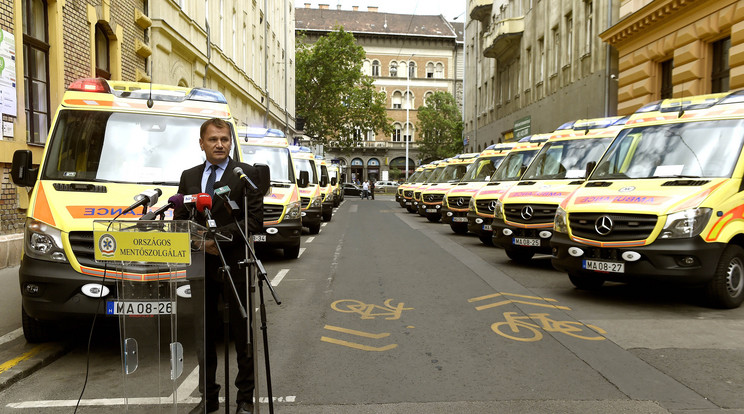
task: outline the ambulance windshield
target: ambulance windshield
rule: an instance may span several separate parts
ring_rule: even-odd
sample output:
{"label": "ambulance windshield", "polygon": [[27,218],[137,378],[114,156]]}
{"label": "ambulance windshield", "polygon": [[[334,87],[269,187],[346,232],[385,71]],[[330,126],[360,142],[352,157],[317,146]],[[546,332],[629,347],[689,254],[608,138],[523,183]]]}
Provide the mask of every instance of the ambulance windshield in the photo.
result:
{"label": "ambulance windshield", "polygon": [[294,183],[294,178],[289,150],[288,148],[247,145],[240,146],[243,154],[243,162],[250,164],[267,164],[270,168],[270,178],[272,182],[287,183]]}
{"label": "ambulance windshield", "polygon": [[721,120],[654,125],[623,130],[612,144],[598,164],[590,178],[603,180],[612,179],[674,178],[705,178],[730,177],[739,158],[744,140],[744,120],[739,119]]}
{"label": "ambulance windshield", "polygon": [[59,113],[57,122],[49,143],[50,146],[42,175],[44,179],[93,182],[97,181],[131,183],[163,183],[177,185],[183,171],[205,161],[205,157],[198,144],[200,127],[205,120],[193,118],[98,111],[86,111],[66,110]]}
{"label": "ambulance windshield", "polygon": [[588,165],[597,161],[610,144],[614,137],[604,137],[602,138],[587,138],[568,140],[560,140],[546,143],[536,157],[522,177],[523,180],[585,179]]}

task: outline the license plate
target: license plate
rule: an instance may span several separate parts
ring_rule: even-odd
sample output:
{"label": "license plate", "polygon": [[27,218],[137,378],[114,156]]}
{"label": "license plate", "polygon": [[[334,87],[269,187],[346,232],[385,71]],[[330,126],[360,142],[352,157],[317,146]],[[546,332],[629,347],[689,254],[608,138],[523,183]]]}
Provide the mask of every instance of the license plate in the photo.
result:
{"label": "license plate", "polygon": [[482,229],[485,231],[492,231],[492,225],[488,224],[484,224]]}
{"label": "license plate", "polygon": [[439,211],[436,209],[426,209],[426,213],[436,213]]}
{"label": "license plate", "polygon": [[583,260],[582,266],[584,269],[596,271],[600,272],[619,273],[624,273],[624,263],[618,262],[611,262],[591,260]]}
{"label": "license plate", "polygon": [[252,236],[254,242],[266,242],[266,235],[264,234],[255,234]]}
{"label": "license plate", "polygon": [[540,239],[522,238],[513,238],[513,244],[521,246],[537,247],[541,246]]}
{"label": "license plate", "polygon": [[405,204],[407,206],[411,206],[412,204],[412,202],[408,201],[406,201]]}
{"label": "license plate", "polygon": [[108,301],[107,304],[106,313],[110,315],[168,315],[176,313],[176,303],[168,301],[167,302],[153,301]]}
{"label": "license plate", "polygon": [[466,222],[468,221],[467,217],[453,217],[452,221],[455,222]]}

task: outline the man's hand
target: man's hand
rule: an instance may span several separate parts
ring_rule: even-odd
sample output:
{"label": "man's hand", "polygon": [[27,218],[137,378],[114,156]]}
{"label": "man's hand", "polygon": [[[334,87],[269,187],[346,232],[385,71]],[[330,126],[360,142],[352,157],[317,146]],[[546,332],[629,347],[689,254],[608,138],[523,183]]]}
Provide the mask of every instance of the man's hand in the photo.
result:
{"label": "man's hand", "polygon": [[219,255],[219,251],[217,247],[216,242],[213,240],[206,240],[205,243],[204,248],[205,246],[205,252],[212,255]]}

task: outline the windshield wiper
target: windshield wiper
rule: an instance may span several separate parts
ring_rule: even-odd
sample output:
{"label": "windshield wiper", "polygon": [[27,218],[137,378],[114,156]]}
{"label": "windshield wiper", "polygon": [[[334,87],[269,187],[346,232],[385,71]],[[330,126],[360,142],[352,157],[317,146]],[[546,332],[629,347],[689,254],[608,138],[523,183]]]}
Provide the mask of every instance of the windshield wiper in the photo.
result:
{"label": "windshield wiper", "polygon": [[666,179],[687,178],[704,178],[698,175],[666,175],[664,176],[657,175],[653,176],[647,177],[653,179],[659,178]]}

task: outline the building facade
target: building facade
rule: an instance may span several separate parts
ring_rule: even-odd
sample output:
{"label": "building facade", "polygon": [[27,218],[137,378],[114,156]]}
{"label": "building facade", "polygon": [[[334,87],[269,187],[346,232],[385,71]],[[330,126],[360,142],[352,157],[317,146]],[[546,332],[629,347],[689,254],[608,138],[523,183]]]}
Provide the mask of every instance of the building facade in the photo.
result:
{"label": "building facade", "polygon": [[465,29],[465,91],[464,130],[468,151],[479,151],[494,143],[518,139],[528,134],[550,132],[560,125],[571,120],[615,115],[617,105],[617,53],[598,37],[618,18],[620,2],[615,0],[468,0],[468,19]]}
{"label": "building facade", "polygon": [[645,104],[664,98],[675,98],[733,90],[744,88],[744,1],[730,0],[625,0],[620,7],[621,20],[601,34],[602,39],[618,51],[619,61],[619,74],[618,113],[624,115],[631,113]]}
{"label": "building facade", "polygon": [[362,11],[356,6],[352,10],[330,9],[328,5],[321,4],[318,8],[310,8],[310,4],[306,2],[305,7],[296,9],[296,31],[305,33],[310,44],[339,25],[353,34],[358,44],[363,47],[366,53],[363,69],[366,74],[373,77],[375,87],[386,94],[387,115],[392,120],[393,132],[388,136],[367,130],[358,146],[350,153],[343,153],[333,148],[317,149],[324,157],[341,166],[342,177],[345,181],[384,180],[395,180],[405,177],[406,146],[408,146],[408,168],[409,174],[423,161],[418,154],[417,108],[424,104],[427,96],[437,91],[449,91],[461,104],[463,97],[463,53],[462,24],[448,22],[441,16],[427,16],[380,13],[375,6]]}
{"label": "building facade", "polygon": [[225,95],[238,122],[242,124],[283,129],[289,136],[295,134],[294,97],[294,8],[291,0],[271,0],[256,2],[237,0],[158,0],[0,0],[0,59],[0,103],[2,107],[2,136],[0,140],[0,167],[2,174],[0,193],[0,267],[16,264],[20,257],[23,229],[30,188],[18,188],[10,180],[10,170],[13,153],[20,149],[31,149],[35,163],[40,161],[53,116],[67,86],[75,79],[97,77],[115,80],[148,82],[217,89]]}

